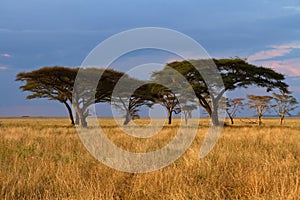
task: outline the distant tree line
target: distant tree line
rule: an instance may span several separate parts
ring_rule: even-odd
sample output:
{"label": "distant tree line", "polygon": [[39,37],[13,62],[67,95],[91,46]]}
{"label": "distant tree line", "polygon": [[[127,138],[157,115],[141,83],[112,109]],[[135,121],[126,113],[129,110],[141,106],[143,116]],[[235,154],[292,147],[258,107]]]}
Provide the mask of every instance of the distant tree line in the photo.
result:
{"label": "distant tree line", "polygon": [[280,125],[282,125],[285,117],[287,116],[291,116],[291,111],[294,111],[297,107],[298,102],[296,98],[291,95],[291,92],[280,91],[280,93],[272,92],[272,96],[266,95],[258,95],[248,94],[247,96],[248,102],[245,103],[245,98],[241,98],[227,99],[227,106],[226,111],[231,121],[231,124],[234,124],[234,118],[238,110],[238,109],[242,110],[246,107],[254,110],[257,116],[257,121],[258,125],[262,125],[262,118],[265,113],[274,111],[278,115],[280,119]]}
{"label": "distant tree line", "polygon": [[[77,124],[83,127],[87,127],[87,123],[86,118],[90,115],[89,107],[93,104],[107,102],[124,112],[124,125],[139,117],[138,113],[142,105],[150,107],[156,104],[162,105],[166,110],[168,114],[168,123],[172,124],[172,114],[183,113],[187,124],[193,110],[200,106],[207,112],[213,125],[220,125],[218,114],[219,107],[224,99],[225,92],[234,90],[238,88],[246,88],[249,86],[265,87],[267,92],[278,90],[280,94],[273,93],[273,98],[248,95],[250,108],[256,108],[258,115],[262,115],[265,110],[271,108],[275,109],[275,106],[269,106],[269,101],[274,100],[278,103],[276,109],[281,118],[281,123],[286,115],[295,108],[297,102],[295,98],[291,96],[288,90],[288,86],[284,81],[284,75],[278,73],[271,69],[257,66],[248,63],[246,60],[238,58],[230,58],[226,59],[215,59],[211,60],[205,59],[177,61],[169,63],[161,70],[157,71],[152,74],[152,80],[147,82],[133,78],[123,73],[112,69],[92,68],[71,68],[58,66],[50,67],[44,67],[40,69],[29,72],[24,72],[17,74],[16,81],[21,81],[25,83],[20,86],[20,90],[30,92],[26,99],[40,98],[44,98],[57,101],[64,104],[68,112],[71,123],[73,125]],[[211,67],[211,61],[216,66],[224,84],[224,87],[214,93],[210,92],[210,88],[215,88],[218,86],[206,82],[201,72]],[[227,99],[227,107],[226,111],[232,121],[238,110],[243,104],[243,98],[236,98],[231,100]],[[80,72],[79,81],[77,74]],[[118,84],[117,90],[114,87]],[[122,84],[117,83],[122,80]],[[76,86],[76,82],[81,83]],[[75,114],[73,117],[73,110]]]}

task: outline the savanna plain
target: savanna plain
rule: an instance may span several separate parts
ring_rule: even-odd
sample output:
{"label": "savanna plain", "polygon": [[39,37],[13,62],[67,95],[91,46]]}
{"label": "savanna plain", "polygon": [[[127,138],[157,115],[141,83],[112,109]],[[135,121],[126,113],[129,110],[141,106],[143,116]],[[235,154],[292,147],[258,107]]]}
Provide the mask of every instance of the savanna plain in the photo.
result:
{"label": "savanna plain", "polygon": [[[0,118],[0,199],[255,199],[291,199],[295,200],[300,199],[300,118],[287,118],[283,126],[278,125],[279,119],[263,119],[263,125],[250,124],[248,119],[236,119],[234,125],[225,126],[218,141],[212,151],[205,158],[199,159],[199,151],[209,124],[207,119],[202,119],[199,126],[191,121],[187,128],[198,127],[197,135],[188,150],[178,159],[167,167],[149,173],[131,173],[121,172],[106,166],[93,157],[86,149],[80,139],[75,127],[70,126],[67,118]],[[135,138],[123,133],[113,119],[103,118],[99,120],[108,138],[119,147],[132,152],[147,152],[157,150],[169,143],[176,134],[179,127],[179,119],[175,119],[172,125],[165,125],[159,133],[149,138]],[[149,123],[149,119],[137,119],[136,123],[146,128]]]}

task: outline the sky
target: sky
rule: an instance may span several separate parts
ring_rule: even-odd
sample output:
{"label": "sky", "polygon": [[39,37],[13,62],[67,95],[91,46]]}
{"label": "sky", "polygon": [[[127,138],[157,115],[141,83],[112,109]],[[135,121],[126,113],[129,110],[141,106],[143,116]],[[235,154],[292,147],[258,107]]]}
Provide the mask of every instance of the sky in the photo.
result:
{"label": "sky", "polygon": [[[113,35],[133,28],[150,27],[159,27],[173,29],[189,36],[201,44],[211,57],[219,58],[230,57],[236,57],[247,58],[250,63],[271,68],[286,75],[286,79],[294,96],[300,101],[300,1],[294,0],[254,0],[250,1],[236,0],[207,0],[203,1],[193,0],[186,1],[180,0],[153,0],[149,1],[133,0],[112,0],[108,1],[96,0],[28,0],[24,1],[14,0],[0,0],[0,91],[1,95],[0,106],[0,116],[67,116],[64,106],[57,102],[40,99],[32,100],[26,100],[27,93],[23,93],[18,87],[23,83],[15,82],[16,74],[24,71],[28,72],[46,66],[52,66],[57,65],[75,67],[80,66],[88,53],[101,42]],[[130,65],[146,63],[152,61],[169,62],[173,55],[152,51],[128,54],[115,65],[118,70],[125,71],[129,69]],[[248,91],[239,91],[238,95],[242,96],[249,92],[258,92],[257,88],[252,88]],[[103,108],[103,113],[107,113],[107,108]]]}

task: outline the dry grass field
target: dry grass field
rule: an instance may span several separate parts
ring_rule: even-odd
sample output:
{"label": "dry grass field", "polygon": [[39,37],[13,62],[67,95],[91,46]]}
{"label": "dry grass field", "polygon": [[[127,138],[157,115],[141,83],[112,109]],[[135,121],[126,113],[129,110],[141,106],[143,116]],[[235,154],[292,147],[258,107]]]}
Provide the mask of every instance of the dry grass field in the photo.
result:
{"label": "dry grass field", "polygon": [[[207,129],[207,120],[202,123],[195,139],[191,146],[183,156],[170,165],[157,171],[141,174],[135,174],[116,171],[104,165],[90,155],[81,142],[75,128],[68,125],[68,119],[62,118],[0,118],[0,199],[255,199],[300,199],[300,119],[287,119],[284,126],[280,127],[277,119],[263,119],[264,125],[260,126],[247,124],[237,119],[235,125],[224,127],[221,137],[213,150],[209,155],[202,159],[197,156]],[[117,145],[131,151],[145,152],[159,148],[167,144],[176,132],[178,121],[170,126],[166,125],[160,134],[148,139],[133,139],[122,133],[111,119],[100,119],[107,136]],[[148,124],[147,119],[136,121],[141,124]]]}

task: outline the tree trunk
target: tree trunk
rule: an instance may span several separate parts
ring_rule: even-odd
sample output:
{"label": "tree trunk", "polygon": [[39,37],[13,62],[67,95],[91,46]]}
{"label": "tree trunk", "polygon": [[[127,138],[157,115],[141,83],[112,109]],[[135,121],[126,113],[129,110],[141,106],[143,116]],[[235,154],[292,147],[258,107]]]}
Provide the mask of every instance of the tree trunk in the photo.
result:
{"label": "tree trunk", "polygon": [[186,111],[184,111],[185,124],[187,125],[189,116],[189,113]]}
{"label": "tree trunk", "polygon": [[228,116],[230,119],[232,126],[234,123],[234,121],[232,116],[228,111],[227,109],[226,112]]}
{"label": "tree trunk", "polygon": [[213,109],[212,113],[211,111],[210,113],[209,110],[206,110],[208,113],[211,119],[213,125],[215,126],[219,126],[220,124],[218,116],[218,114],[217,110]]}
{"label": "tree trunk", "polygon": [[215,113],[215,110],[212,114],[211,118],[213,126],[214,125],[215,126],[219,126],[220,125],[220,121],[219,121],[217,113]]}
{"label": "tree trunk", "polygon": [[[196,95],[199,100],[201,106],[206,110],[210,117],[212,121],[212,124],[215,126],[219,126],[220,124],[218,116],[218,100],[219,98],[214,99],[212,103],[213,103],[213,108],[211,108],[211,107],[207,101],[206,102],[205,98],[200,95],[199,96],[197,92]],[[220,93],[219,95],[223,94],[224,93]]]}
{"label": "tree trunk", "polygon": [[129,112],[126,112],[125,120],[123,124],[123,125],[127,125],[131,120],[131,116]]}
{"label": "tree trunk", "polygon": [[281,115],[280,118],[280,125],[283,125],[284,115]]}
{"label": "tree trunk", "polygon": [[220,126],[220,123],[218,115],[218,101],[216,100],[214,100],[212,101],[213,105],[211,116],[212,122],[214,126]]}
{"label": "tree trunk", "polygon": [[232,126],[234,123],[233,117],[231,116],[229,116],[229,117],[231,121]]}
{"label": "tree trunk", "polygon": [[86,119],[88,115],[84,113],[84,109],[80,108],[76,104],[72,104],[76,112],[76,123],[79,123],[77,124],[84,128],[87,127],[87,123]]}
{"label": "tree trunk", "polygon": [[86,119],[87,115],[86,117],[83,113],[80,112],[79,116],[80,122],[81,127],[86,128],[87,127],[87,123]]}
{"label": "tree trunk", "polygon": [[75,125],[74,119],[71,107],[70,106],[67,102],[63,102],[67,108],[69,115],[69,117],[71,121],[71,125]]}
{"label": "tree trunk", "polygon": [[75,125],[79,125],[79,120],[80,122],[79,117],[79,116],[77,112],[74,113],[76,113],[75,120]]}
{"label": "tree trunk", "polygon": [[168,110],[168,124],[171,124],[172,122],[172,111]]}
{"label": "tree trunk", "polygon": [[261,117],[263,116],[259,115],[258,116],[258,125],[261,125],[262,124]]}

